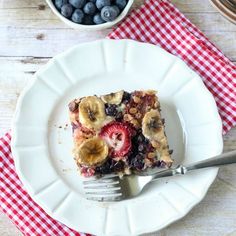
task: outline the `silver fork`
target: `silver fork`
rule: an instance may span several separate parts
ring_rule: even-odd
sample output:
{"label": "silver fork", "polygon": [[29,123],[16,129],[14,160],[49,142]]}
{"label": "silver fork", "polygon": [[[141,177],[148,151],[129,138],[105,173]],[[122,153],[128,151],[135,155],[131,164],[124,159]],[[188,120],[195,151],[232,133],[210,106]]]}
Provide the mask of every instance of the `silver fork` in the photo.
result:
{"label": "silver fork", "polygon": [[186,174],[187,172],[199,169],[236,163],[236,150],[231,152],[226,153],[198,162],[184,166],[180,165],[175,168],[165,170],[155,173],[151,175],[133,175],[120,177],[116,175],[108,175],[102,178],[83,181],[83,184],[86,197],[88,200],[103,201],[119,201],[131,198],[136,196],[140,194],[145,186],[151,182],[156,180],[160,178]]}

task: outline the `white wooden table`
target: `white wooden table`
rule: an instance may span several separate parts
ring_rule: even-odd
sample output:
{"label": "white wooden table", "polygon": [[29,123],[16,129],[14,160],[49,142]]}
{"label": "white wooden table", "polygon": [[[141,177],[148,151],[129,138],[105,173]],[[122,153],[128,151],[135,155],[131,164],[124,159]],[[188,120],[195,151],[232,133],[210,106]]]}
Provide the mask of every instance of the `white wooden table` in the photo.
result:
{"label": "white wooden table", "polygon": [[[31,79],[34,72],[44,65],[51,57],[64,50],[78,43],[97,39],[105,37],[110,30],[106,30],[98,32],[80,32],[69,28],[56,18],[47,6],[44,0],[0,0],[0,135],[4,134],[10,127],[11,120],[19,94]],[[204,200],[197,206],[185,217],[181,220],[162,230],[152,235],[164,236],[169,235],[179,236],[205,235],[209,236],[236,235],[236,166],[228,166],[220,169],[217,179],[213,184]],[[233,61],[236,62],[236,25],[231,24],[220,15],[210,4],[207,0],[173,0],[172,2],[194,23]],[[0,236],[11,236],[22,235],[16,228],[4,215],[0,213]],[[224,151],[236,149],[236,127],[224,137]],[[134,7],[138,7],[142,0],[137,0]]]}

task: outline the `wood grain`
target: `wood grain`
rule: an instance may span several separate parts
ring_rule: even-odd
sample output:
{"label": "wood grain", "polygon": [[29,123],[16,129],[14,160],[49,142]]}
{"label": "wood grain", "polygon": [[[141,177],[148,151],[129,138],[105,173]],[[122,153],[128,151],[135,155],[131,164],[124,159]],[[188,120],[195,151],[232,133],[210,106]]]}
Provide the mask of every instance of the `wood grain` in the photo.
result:
{"label": "wood grain", "polygon": [[[33,73],[46,64],[51,57],[78,43],[103,38],[107,35],[110,30],[106,30],[97,32],[83,32],[75,30],[69,28],[54,16],[46,4],[44,0],[26,0],[22,1],[14,0],[0,0],[0,115],[0,136],[9,130],[12,116],[14,112],[18,96],[32,78]],[[171,235],[178,236],[193,236],[204,235],[209,236],[236,235],[236,166],[228,166],[220,169],[218,176],[203,201],[198,205],[185,217],[181,220],[158,232],[148,235],[163,236]],[[218,13],[210,4],[207,0],[171,0],[175,5],[195,24],[232,60],[236,63],[236,25],[231,24]],[[18,236],[22,235],[9,220],[4,215],[0,214],[0,236]],[[236,149],[236,128],[233,128],[224,138],[224,151]],[[136,0],[133,8],[139,7],[143,0]]]}

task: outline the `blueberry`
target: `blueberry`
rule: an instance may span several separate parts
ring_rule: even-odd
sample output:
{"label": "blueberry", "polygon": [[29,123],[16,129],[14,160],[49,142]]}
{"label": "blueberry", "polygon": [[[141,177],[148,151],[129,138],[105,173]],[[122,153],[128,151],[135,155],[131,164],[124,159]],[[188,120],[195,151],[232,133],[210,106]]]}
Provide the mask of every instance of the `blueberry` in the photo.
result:
{"label": "blueberry", "polygon": [[117,15],[121,14],[120,13],[120,10],[118,6],[114,5],[112,6],[114,9],[115,10],[119,13]]}
{"label": "blueberry", "polygon": [[97,0],[89,0],[89,2],[93,2],[95,5],[96,1]]}
{"label": "blueberry", "polygon": [[119,172],[117,171],[122,171],[124,168],[124,162],[120,161],[119,161],[115,163],[113,169],[115,170],[113,171]]}
{"label": "blueberry", "polygon": [[72,15],[72,16],[71,20],[76,23],[82,23],[84,16],[84,14],[82,10],[80,9],[76,9]]}
{"label": "blueberry", "polygon": [[144,152],[146,148],[145,147],[143,144],[139,144],[138,149],[139,152]]}
{"label": "blueberry", "polygon": [[118,112],[115,117],[116,121],[122,121],[123,117],[123,113],[122,112]]}
{"label": "blueberry", "polygon": [[93,17],[90,15],[85,14],[84,19],[83,17],[83,22],[82,23],[86,25],[93,25],[94,24],[93,21]]}
{"label": "blueberry", "polygon": [[85,5],[86,1],[87,0],[69,0],[69,2],[73,7],[77,8],[81,8]]}
{"label": "blueberry", "polygon": [[89,15],[94,15],[95,11],[96,13],[96,8],[95,4],[91,2],[87,2],[84,7],[83,9],[84,13],[88,14]]}
{"label": "blueberry", "polygon": [[145,136],[144,138],[143,134],[139,134],[137,137],[137,141],[140,143],[144,142],[145,140]]}
{"label": "blueberry", "polygon": [[131,98],[131,94],[125,91],[122,98],[122,102],[124,103],[128,103],[129,102]]}
{"label": "blueberry", "polygon": [[71,17],[73,10],[73,8],[71,4],[67,4],[63,5],[61,9],[61,13],[64,17],[69,18]]}
{"label": "blueberry", "polygon": [[93,22],[96,24],[101,24],[105,22],[101,17],[100,13],[96,13],[98,14],[95,14],[93,18]]}
{"label": "blueberry", "polygon": [[107,106],[106,104],[105,113],[109,116],[116,116],[118,111],[117,110],[117,106],[114,104],[108,104]]}
{"label": "blueberry", "polygon": [[107,174],[111,173],[114,169],[114,161],[110,158],[108,158],[108,159],[105,163],[98,167],[96,167],[96,172],[100,174]]}
{"label": "blueberry", "polygon": [[115,0],[115,4],[119,7],[120,10],[123,10],[125,7],[127,3],[127,1],[125,0]]}
{"label": "blueberry", "polygon": [[144,166],[144,159],[143,155],[139,154],[137,155],[133,158],[132,158],[131,162],[131,166],[137,170],[142,170]]}
{"label": "blueberry", "polygon": [[63,5],[67,4],[68,0],[55,0],[55,2],[54,3],[57,9],[60,10]]}
{"label": "blueberry", "polygon": [[111,4],[111,0],[96,0],[96,5],[99,10],[100,10],[104,7],[106,6],[110,6]]}
{"label": "blueberry", "polygon": [[102,8],[101,12],[101,16],[103,20],[109,22],[107,21],[111,21],[115,20],[115,19],[119,14],[118,7],[114,6],[106,6]]}

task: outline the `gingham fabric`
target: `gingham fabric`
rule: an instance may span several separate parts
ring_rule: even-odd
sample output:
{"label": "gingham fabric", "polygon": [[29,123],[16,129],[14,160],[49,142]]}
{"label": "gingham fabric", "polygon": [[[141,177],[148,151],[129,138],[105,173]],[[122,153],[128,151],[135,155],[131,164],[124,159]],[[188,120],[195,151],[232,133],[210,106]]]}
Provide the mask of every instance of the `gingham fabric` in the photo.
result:
{"label": "gingham fabric", "polygon": [[29,236],[89,236],[89,234],[78,233],[59,222],[55,220],[46,214],[43,209],[36,204],[27,193],[24,188],[16,173],[13,159],[11,154],[10,143],[11,138],[9,133],[2,138],[0,138],[0,209],[5,213],[24,235]]}
{"label": "gingham fabric", "polygon": [[167,0],[149,0],[139,9],[132,12],[130,16],[117,27],[108,37],[114,39],[133,39],[139,41],[146,42],[158,45],[173,54],[179,57],[183,60],[196,72],[200,75],[208,89],[213,95],[217,104],[219,113],[222,119],[223,125],[223,133],[226,133],[231,128],[236,125],[236,66],[227,58],[223,55],[221,51],[204,36],[202,32],[198,29],[175,7]]}
{"label": "gingham fabric", "polygon": [[[215,98],[223,121],[223,126],[224,132],[228,131],[236,122],[236,96],[235,92],[236,88],[236,67],[193,25],[170,3],[166,0],[150,0],[139,9],[132,12],[131,15],[108,36],[113,39],[128,38],[140,41],[152,43],[160,46],[171,53],[180,57],[194,70],[202,77],[206,85]],[[16,173],[10,149],[10,135],[6,134],[0,141],[0,208],[12,221],[25,236],[63,236],[86,235],[81,233],[78,233],[51,218],[32,200],[25,190]]]}

